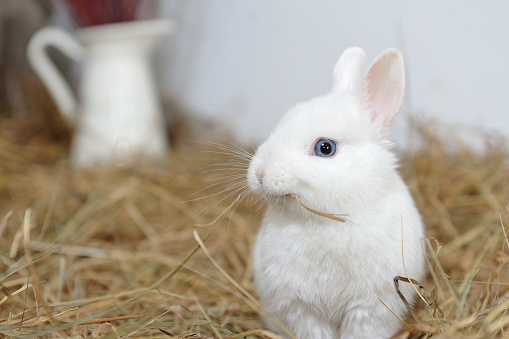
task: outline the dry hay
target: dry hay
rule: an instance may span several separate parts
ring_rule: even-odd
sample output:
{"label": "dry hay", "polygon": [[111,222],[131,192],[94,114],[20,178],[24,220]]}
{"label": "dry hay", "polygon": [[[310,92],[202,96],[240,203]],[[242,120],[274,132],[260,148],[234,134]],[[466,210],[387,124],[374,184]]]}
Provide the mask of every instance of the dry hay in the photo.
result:
{"label": "dry hay", "polygon": [[[66,156],[68,139],[45,134],[36,123],[29,124],[3,118],[0,122],[0,204],[0,288],[0,337],[79,337],[119,337],[202,338],[277,337],[262,329],[251,273],[251,250],[261,211],[249,206],[249,201],[241,203],[232,213],[228,210],[233,198],[209,208],[219,197],[183,202],[196,192],[209,185],[210,173],[195,174],[195,170],[205,166],[214,160],[204,156],[195,145],[183,146],[173,151],[165,161],[155,164],[144,163],[132,168],[97,169],[93,171],[69,171]],[[430,239],[426,240],[430,273],[423,284],[422,296],[397,337],[406,338],[502,337],[508,329],[509,284],[507,264],[509,243],[506,235],[509,222],[505,207],[509,195],[507,159],[502,146],[491,143],[482,156],[459,146],[456,153],[448,152],[430,128],[421,128],[423,146],[419,152],[402,160],[402,171],[422,212]],[[193,227],[198,223],[211,223],[207,226]],[[211,191],[205,190],[198,194],[207,195]]]}

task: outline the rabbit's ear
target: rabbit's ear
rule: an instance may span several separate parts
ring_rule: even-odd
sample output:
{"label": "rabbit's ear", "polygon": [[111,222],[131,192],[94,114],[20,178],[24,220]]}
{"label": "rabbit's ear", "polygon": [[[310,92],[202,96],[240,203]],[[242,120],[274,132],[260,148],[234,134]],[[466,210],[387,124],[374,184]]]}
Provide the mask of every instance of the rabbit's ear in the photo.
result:
{"label": "rabbit's ear", "polygon": [[382,130],[389,126],[398,113],[401,107],[403,99],[405,87],[404,65],[402,55],[398,50],[391,48],[379,55],[373,63],[364,78],[362,83],[361,94],[361,106],[364,112],[370,114],[371,120]]}
{"label": "rabbit's ear", "polygon": [[366,69],[366,57],[365,52],[360,48],[356,47],[352,47],[345,50],[335,65],[333,73],[332,92],[337,93],[349,93],[351,94],[356,93],[360,90],[360,86]]}

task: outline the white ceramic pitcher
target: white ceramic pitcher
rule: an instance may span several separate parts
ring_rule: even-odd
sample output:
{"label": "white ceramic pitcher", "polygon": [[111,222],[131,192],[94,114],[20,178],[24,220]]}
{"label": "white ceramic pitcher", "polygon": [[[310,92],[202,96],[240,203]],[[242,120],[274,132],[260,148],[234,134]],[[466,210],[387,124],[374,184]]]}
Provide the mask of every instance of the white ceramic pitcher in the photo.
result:
{"label": "white ceramic pitcher", "polygon": [[[90,167],[102,163],[127,164],[139,156],[158,157],[164,155],[168,149],[165,126],[150,59],[156,37],[170,33],[173,27],[172,22],[168,20],[147,20],[97,26],[78,29],[75,36],[59,28],[47,27],[36,32],[29,43],[27,51],[30,63],[47,87],[63,115],[74,128],[75,132],[71,148],[70,160],[72,167]],[[66,55],[82,64],[82,68],[77,99],[67,82],[49,58],[46,52],[47,46],[53,46]]]}

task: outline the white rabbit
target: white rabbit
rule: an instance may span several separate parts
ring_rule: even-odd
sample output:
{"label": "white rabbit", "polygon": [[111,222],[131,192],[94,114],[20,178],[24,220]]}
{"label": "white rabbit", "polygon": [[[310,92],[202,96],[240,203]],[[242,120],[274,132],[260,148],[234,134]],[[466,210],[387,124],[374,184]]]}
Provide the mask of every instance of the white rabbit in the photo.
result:
{"label": "white rabbit", "polygon": [[[359,48],[350,48],[343,53],[334,69],[332,93],[297,105],[285,114],[270,136],[257,150],[249,166],[247,180],[251,190],[267,198],[269,202],[254,248],[254,278],[262,306],[299,339],[328,338],[389,338],[397,332],[407,314],[407,309],[397,293],[393,279],[398,275],[420,280],[425,272],[424,257],[421,240],[424,235],[424,227],[419,213],[407,188],[397,171],[397,159],[390,149],[391,143],[386,139],[391,124],[401,107],[405,84],[402,54],[395,49],[389,49],[379,55],[369,69],[365,72],[365,52]],[[308,207],[321,212],[344,215],[345,223],[309,212],[288,194],[294,194]],[[415,299],[415,289],[408,283],[400,283],[400,290],[409,302]],[[267,318],[266,326],[278,333],[278,328]]]}

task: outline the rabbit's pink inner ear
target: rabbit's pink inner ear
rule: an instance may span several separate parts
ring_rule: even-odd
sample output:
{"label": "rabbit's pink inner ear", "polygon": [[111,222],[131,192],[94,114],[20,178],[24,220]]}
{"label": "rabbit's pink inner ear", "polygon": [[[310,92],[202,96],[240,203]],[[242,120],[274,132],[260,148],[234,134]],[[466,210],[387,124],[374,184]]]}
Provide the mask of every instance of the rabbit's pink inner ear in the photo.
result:
{"label": "rabbit's pink inner ear", "polygon": [[384,128],[391,124],[393,120],[400,110],[404,93],[404,72],[401,54],[396,49],[389,49],[378,57],[370,68],[363,81],[361,93],[361,103],[364,111],[370,115],[371,121],[377,124],[380,128]]}
{"label": "rabbit's pink inner ear", "polygon": [[380,115],[380,111],[378,110],[374,110],[371,115],[371,121],[375,121],[378,117]]}

